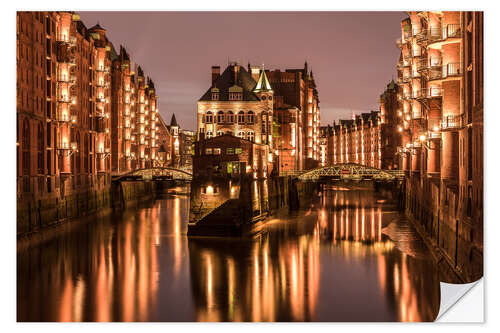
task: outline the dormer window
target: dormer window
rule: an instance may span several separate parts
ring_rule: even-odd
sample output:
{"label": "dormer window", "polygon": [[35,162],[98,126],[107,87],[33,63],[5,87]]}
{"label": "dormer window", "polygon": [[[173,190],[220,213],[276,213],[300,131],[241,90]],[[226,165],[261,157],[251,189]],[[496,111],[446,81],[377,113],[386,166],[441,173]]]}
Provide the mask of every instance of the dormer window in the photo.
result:
{"label": "dormer window", "polygon": [[243,90],[240,86],[236,85],[233,85],[233,86],[229,88],[229,100],[232,101],[241,101],[243,98]]}
{"label": "dormer window", "polygon": [[234,101],[241,101],[242,99],[242,93],[240,92],[230,92],[229,95],[229,100]]}
{"label": "dormer window", "polygon": [[219,89],[217,87],[213,87],[211,90],[211,98],[214,102],[215,101],[219,100]]}

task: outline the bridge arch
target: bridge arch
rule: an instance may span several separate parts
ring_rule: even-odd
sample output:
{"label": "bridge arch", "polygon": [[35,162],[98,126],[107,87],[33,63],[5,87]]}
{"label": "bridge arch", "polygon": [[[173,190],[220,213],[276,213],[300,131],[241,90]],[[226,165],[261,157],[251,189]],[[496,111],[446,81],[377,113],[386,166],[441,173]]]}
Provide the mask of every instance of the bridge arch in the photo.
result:
{"label": "bridge arch", "polygon": [[161,176],[166,176],[170,173],[176,173],[182,175],[182,176],[173,179],[178,179],[191,180],[193,175],[189,172],[185,170],[180,169],[171,167],[154,167],[152,168],[146,168],[133,170],[122,174],[116,175],[112,180],[118,181],[124,178],[132,176],[140,176],[144,178],[151,178]]}
{"label": "bridge arch", "polygon": [[307,171],[298,176],[298,179],[302,181],[317,181],[321,178],[326,178],[350,180],[355,180],[368,179],[388,181],[401,178],[400,170],[386,170],[362,165],[353,163],[343,163],[341,164],[337,164],[330,166],[322,167]]}

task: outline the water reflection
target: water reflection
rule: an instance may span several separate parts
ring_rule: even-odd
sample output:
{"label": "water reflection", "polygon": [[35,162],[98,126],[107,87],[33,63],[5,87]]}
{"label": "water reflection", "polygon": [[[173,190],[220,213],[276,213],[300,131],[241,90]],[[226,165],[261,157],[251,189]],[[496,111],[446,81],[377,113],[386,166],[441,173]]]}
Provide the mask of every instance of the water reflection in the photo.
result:
{"label": "water reflection", "polygon": [[439,305],[439,282],[436,267],[426,257],[424,247],[414,240],[399,236],[400,217],[389,206],[378,204],[372,192],[327,190],[323,194],[323,206],[292,216],[284,213],[269,221],[260,235],[255,238],[186,238],[189,196],[170,196],[145,205],[133,212],[80,225],[50,240],[18,252],[18,284],[17,308],[19,321],[366,321],[426,321],[435,319]]}

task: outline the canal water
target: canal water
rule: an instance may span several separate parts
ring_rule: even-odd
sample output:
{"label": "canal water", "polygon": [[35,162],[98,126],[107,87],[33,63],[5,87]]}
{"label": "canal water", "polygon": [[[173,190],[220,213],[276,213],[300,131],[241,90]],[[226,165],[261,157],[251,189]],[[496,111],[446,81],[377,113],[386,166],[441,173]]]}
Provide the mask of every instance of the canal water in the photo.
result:
{"label": "canal water", "polygon": [[143,203],[139,208],[104,218],[96,218],[60,228],[45,239],[19,247],[17,255],[17,321],[433,321],[438,314],[440,300],[439,275],[423,243],[412,227],[385,198],[366,188],[325,188],[320,202],[308,210],[294,213],[280,212],[266,223],[261,233],[254,237],[229,239],[206,237],[190,238],[186,236],[189,211],[189,195],[166,195],[152,202]]}

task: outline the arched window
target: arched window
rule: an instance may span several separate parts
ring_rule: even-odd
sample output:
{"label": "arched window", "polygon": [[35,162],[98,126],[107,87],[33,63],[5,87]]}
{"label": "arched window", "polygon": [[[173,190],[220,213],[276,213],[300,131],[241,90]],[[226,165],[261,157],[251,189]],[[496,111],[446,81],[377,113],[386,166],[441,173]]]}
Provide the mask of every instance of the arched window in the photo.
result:
{"label": "arched window", "polygon": [[37,149],[37,158],[38,174],[43,174],[44,172],[44,138],[43,127],[41,123],[39,123],[38,127],[37,144],[38,142]]}
{"label": "arched window", "polygon": [[247,121],[248,123],[253,124],[254,122],[254,115],[253,111],[250,110],[247,115]]}
{"label": "arched window", "polygon": [[23,164],[22,162],[23,168],[23,174],[25,175],[29,175],[30,171],[30,155],[29,151],[30,147],[30,131],[29,124],[28,120],[24,120],[22,134],[22,150]]}
{"label": "arched window", "polygon": [[212,137],[212,131],[207,131],[206,134],[206,138],[208,139]]}
{"label": "arched window", "polygon": [[240,111],[238,114],[238,123],[241,124],[245,123],[245,115],[243,111]]}
{"label": "arched window", "polygon": [[220,130],[218,131],[217,132],[217,136],[221,136],[224,135],[224,132]]}
{"label": "arched window", "polygon": [[205,118],[205,122],[208,123],[212,123],[213,121],[213,116],[211,111],[208,111],[206,114]]}
{"label": "arched window", "polygon": [[224,115],[223,111],[218,111],[217,116],[217,123],[224,123]]}
{"label": "arched window", "polygon": [[227,123],[232,124],[234,121],[234,115],[232,111],[228,111],[226,119],[227,121]]}
{"label": "arched window", "polygon": [[267,125],[267,113],[265,112],[264,111],[261,115],[262,132],[262,133],[266,133]]}
{"label": "arched window", "polygon": [[247,134],[247,139],[250,141],[254,142],[254,133],[253,131],[249,131]]}
{"label": "arched window", "polygon": [[245,139],[245,132],[243,131],[239,131],[237,135],[239,138]]}

